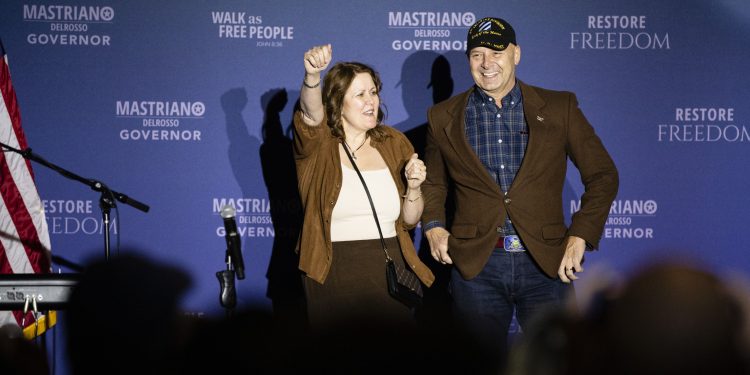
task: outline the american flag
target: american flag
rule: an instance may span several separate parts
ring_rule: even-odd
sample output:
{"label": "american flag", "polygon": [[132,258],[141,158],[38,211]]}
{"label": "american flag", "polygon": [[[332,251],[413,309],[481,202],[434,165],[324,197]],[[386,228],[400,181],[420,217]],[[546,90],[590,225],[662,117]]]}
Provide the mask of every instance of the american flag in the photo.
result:
{"label": "american flag", "polygon": [[[0,234],[0,274],[25,273],[50,273],[50,240],[42,204],[36,187],[30,162],[16,153],[3,150],[0,154]],[[0,93],[2,97],[0,101],[0,142],[15,148],[23,150],[27,148],[27,142],[21,126],[21,120],[16,95],[12,85],[7,57],[0,39],[0,52],[3,56],[0,60]],[[24,317],[21,311],[8,312],[0,310],[0,325],[14,322],[20,325]],[[25,320],[26,325],[34,321],[30,312]]]}

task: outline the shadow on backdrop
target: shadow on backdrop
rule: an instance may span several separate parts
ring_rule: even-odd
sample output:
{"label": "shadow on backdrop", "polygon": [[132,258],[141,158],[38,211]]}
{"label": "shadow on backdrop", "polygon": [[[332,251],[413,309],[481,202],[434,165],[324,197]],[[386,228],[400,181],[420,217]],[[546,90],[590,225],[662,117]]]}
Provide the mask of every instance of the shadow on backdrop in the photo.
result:
{"label": "shadow on backdrop", "polygon": [[[450,97],[453,92],[454,83],[451,72],[451,65],[445,56],[429,51],[419,51],[406,58],[402,67],[401,79],[397,86],[401,86],[403,103],[409,118],[393,126],[403,131],[414,147],[420,158],[424,159],[425,140],[427,129],[427,111],[429,107]],[[412,238],[419,238],[418,253],[421,260],[432,270],[436,278],[431,288],[425,288],[423,306],[417,311],[416,315],[419,322],[429,326],[445,324],[451,320],[450,309],[451,300],[448,291],[448,285],[450,277],[450,267],[438,263],[431,256],[428,242],[422,239],[421,227],[411,232]]]}
{"label": "shadow on backdrop", "polygon": [[251,197],[257,195],[257,191],[253,190],[257,185],[257,178],[254,172],[258,170],[260,166],[260,162],[255,151],[260,148],[260,140],[256,137],[251,135],[243,118],[242,113],[248,102],[247,91],[243,88],[235,88],[229,90],[221,96],[221,100],[222,108],[225,113],[227,135],[229,142],[228,155],[233,174],[242,192],[244,197]]}
{"label": "shadow on backdrop", "polygon": [[263,142],[260,148],[260,156],[264,179],[270,202],[270,212],[275,232],[271,256],[266,276],[268,280],[267,296],[272,300],[274,316],[282,322],[281,326],[291,330],[306,328],[306,313],[301,271],[298,268],[299,258],[295,251],[298,237],[302,224],[302,208],[297,186],[296,169],[292,149],[292,140],[282,125],[280,114],[288,104],[288,95],[286,89],[274,89],[262,94],[261,105],[264,111],[264,116],[262,128]]}

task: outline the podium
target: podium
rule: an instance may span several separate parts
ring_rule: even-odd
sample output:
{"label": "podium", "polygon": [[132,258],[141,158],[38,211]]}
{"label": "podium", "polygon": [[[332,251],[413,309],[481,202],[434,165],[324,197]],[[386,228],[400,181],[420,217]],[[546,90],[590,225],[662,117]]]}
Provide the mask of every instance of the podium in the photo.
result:
{"label": "podium", "polygon": [[55,325],[57,321],[57,310],[66,308],[73,290],[79,281],[79,274],[51,274],[0,274],[0,310],[9,311],[13,310],[24,311],[47,311],[34,324],[27,327],[23,330],[24,338],[31,340],[44,333]]}

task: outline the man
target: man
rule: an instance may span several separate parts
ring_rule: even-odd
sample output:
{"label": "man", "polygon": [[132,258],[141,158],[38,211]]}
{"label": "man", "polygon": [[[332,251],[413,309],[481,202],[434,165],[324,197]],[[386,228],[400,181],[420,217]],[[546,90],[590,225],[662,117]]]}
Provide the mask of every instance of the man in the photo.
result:
{"label": "man", "polygon": [[[548,90],[527,85],[516,79],[515,71],[522,55],[513,28],[505,20],[485,17],[468,29],[467,54],[475,85],[467,91],[429,108],[425,157],[428,173],[423,187],[425,206],[422,220],[432,256],[439,262],[453,265],[451,280],[454,313],[470,332],[478,334],[488,344],[503,349],[514,310],[522,328],[537,311],[550,304],[560,305],[582,269],[584,249],[597,247],[610,206],[617,193],[618,175],[613,161],[579,108],[574,94]],[[562,196],[568,157],[579,170],[585,188],[580,209],[573,217],[569,228],[564,221]],[[446,215],[445,203],[450,191],[455,209]],[[448,232],[446,217],[452,218]]]}

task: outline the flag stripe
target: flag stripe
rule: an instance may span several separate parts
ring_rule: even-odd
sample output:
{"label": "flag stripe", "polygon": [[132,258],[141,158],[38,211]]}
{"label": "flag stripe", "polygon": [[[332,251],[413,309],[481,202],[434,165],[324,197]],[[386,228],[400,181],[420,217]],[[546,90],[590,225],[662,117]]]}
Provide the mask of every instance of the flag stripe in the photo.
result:
{"label": "flag stripe", "polygon": [[[36,191],[33,180],[26,167],[26,162],[18,155],[5,152],[0,156],[0,194],[4,203],[1,214],[8,215],[0,218],[1,227],[5,235],[4,247],[8,247],[10,242],[20,245],[25,251],[26,256],[31,263],[35,272],[42,272],[39,268],[40,264],[36,263],[40,254],[40,248],[49,249],[49,244],[44,244],[38,233],[44,233],[46,229],[41,204]],[[7,134],[8,126],[0,126],[0,140],[14,147],[18,147],[13,133]],[[13,261],[20,258],[14,258],[12,252],[8,257],[15,272],[24,272],[22,265]],[[6,118],[4,108],[0,108],[0,123]],[[34,218],[31,213],[42,213]],[[12,249],[16,246],[10,245]]]}
{"label": "flag stripe", "polygon": [[[48,272],[49,266],[45,252],[50,248],[48,236],[39,236],[39,233],[47,233],[46,222],[28,161],[17,154],[4,152],[0,159],[0,173],[3,177],[0,183],[0,193],[13,221],[17,234],[14,238],[20,239],[29,261],[35,273]],[[3,99],[0,103],[0,140],[13,147],[20,148],[26,148],[26,140],[20,125],[20,118],[15,93],[12,87],[5,56],[0,63],[0,89]],[[14,258],[8,257],[14,270],[22,265],[13,263]]]}
{"label": "flag stripe", "polygon": [[[21,238],[18,233],[14,224],[11,219],[11,215],[5,203],[0,206],[0,228],[2,228],[2,232],[0,232],[0,244],[2,247],[3,254],[0,254],[0,273],[37,273],[31,264],[25,248],[19,239]],[[3,193],[3,202],[5,196]],[[3,174],[7,172],[2,171]]]}
{"label": "flag stripe", "polygon": [[[35,185],[33,173],[30,162],[16,153],[6,151],[0,153],[0,273],[46,273],[50,271],[50,240],[42,203]],[[2,55],[0,62],[0,120],[0,141],[12,147],[23,150],[28,147],[21,123],[20,113],[15,92],[13,88],[4,49],[0,41],[0,51]],[[11,313],[0,312],[0,323],[14,320],[20,325],[23,314],[18,311]],[[27,314],[26,323],[32,323],[34,318]]]}

